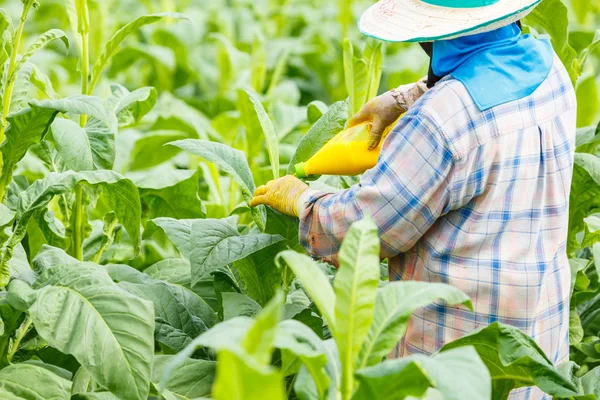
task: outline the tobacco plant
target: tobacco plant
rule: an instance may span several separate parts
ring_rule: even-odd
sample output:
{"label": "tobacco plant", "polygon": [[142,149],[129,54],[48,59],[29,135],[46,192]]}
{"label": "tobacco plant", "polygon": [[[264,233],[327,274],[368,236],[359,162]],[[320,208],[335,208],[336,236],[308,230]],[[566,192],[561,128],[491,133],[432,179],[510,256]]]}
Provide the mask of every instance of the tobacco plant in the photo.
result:
{"label": "tobacco plant", "polygon": [[[296,162],[306,160],[346,125],[347,118],[382,89],[421,78],[427,59],[413,47],[387,45],[360,38],[350,25],[361,2],[265,1],[265,8],[244,0],[210,2],[200,5],[182,0],[123,2],[92,0],[10,0],[0,15],[0,374],[0,397],[24,399],[290,399],[402,399],[406,398],[505,399],[511,389],[535,386],[556,398],[595,399],[600,393],[599,343],[598,218],[600,181],[597,151],[600,135],[595,71],[600,34],[594,32],[593,3],[572,0],[568,10],[560,0],[546,0],[524,23],[533,35],[548,34],[577,87],[580,110],[568,238],[572,270],[571,334],[572,362],[554,366],[532,340],[518,329],[495,323],[448,345],[432,356],[414,355],[392,360],[387,358],[405,332],[414,309],[440,303],[470,308],[469,298],[450,285],[387,281],[386,262],[380,262],[376,228],[368,218],[353,225],[342,245],[339,270],[309,258],[298,241],[298,221],[261,206],[247,207],[256,186],[290,172]],[[309,184],[333,192],[353,184],[354,177],[320,177]],[[579,21],[577,27],[568,26],[568,11]]]}

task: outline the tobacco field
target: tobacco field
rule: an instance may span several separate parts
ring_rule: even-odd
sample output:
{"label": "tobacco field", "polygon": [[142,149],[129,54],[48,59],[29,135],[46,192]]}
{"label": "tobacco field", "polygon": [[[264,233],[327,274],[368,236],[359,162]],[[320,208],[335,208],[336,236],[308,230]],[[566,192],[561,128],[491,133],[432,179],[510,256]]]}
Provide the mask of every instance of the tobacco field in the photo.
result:
{"label": "tobacco field", "polygon": [[[460,307],[471,307],[470,298],[450,285],[387,281],[387,264],[380,262],[377,229],[368,218],[354,224],[342,245],[339,270],[310,258],[298,241],[298,221],[262,206],[247,206],[257,185],[292,172],[294,164],[307,159],[344,127],[347,119],[376,94],[423,77],[429,61],[418,45],[383,43],[360,37],[355,21],[370,1],[255,0],[0,0],[0,399],[87,399],[91,400],[196,399],[235,400],[506,399],[511,389],[534,386],[556,399],[600,400],[600,2],[585,0],[545,0],[523,23],[525,31],[550,38],[578,90],[578,128],[568,238],[571,273],[571,361],[555,366],[530,338],[516,328],[496,323],[447,345],[438,354],[388,360],[415,309],[442,301]],[[329,177],[312,180],[311,186],[334,191],[351,186],[357,177]]]}

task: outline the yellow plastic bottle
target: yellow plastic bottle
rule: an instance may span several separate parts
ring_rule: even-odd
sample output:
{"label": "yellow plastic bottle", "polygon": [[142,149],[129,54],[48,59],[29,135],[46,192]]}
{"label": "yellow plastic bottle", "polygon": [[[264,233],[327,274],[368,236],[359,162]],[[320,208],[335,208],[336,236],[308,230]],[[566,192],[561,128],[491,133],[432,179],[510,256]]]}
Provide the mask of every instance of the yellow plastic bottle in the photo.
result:
{"label": "yellow plastic bottle", "polygon": [[[341,131],[328,142],[308,160],[295,165],[295,175],[299,178],[304,178],[310,175],[318,174],[321,175],[355,175],[360,174],[375,166],[377,162],[383,141],[383,138],[378,146],[372,150],[368,149],[369,136],[372,124],[370,121],[367,121],[348,129]],[[397,120],[384,131],[383,137],[387,136],[387,135],[396,124]]]}

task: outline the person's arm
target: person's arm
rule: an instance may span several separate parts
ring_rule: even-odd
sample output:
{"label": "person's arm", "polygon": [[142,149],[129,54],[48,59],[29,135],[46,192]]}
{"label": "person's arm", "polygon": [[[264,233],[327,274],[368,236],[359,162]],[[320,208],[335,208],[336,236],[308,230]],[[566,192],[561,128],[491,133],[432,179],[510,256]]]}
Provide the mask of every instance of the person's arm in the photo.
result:
{"label": "person's arm", "polygon": [[341,242],[352,223],[370,214],[378,226],[381,239],[382,258],[394,256],[411,248],[438,218],[449,211],[451,202],[451,184],[454,161],[451,153],[446,145],[439,127],[421,113],[408,115],[402,118],[386,140],[377,165],[363,174],[358,185],[332,195],[308,189],[298,197],[301,242],[309,253],[335,263]]}

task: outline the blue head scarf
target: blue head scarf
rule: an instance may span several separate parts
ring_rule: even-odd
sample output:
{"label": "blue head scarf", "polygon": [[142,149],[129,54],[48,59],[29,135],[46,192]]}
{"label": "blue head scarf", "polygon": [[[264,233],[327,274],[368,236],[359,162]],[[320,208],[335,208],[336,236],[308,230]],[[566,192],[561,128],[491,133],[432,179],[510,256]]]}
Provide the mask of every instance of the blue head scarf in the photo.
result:
{"label": "blue head scarf", "polygon": [[535,91],[548,75],[553,63],[553,51],[550,42],[545,39],[537,39],[528,34],[522,35],[519,27],[514,23],[495,30],[449,40],[433,41],[431,68],[434,74],[441,77],[451,75],[465,86],[480,111],[530,95]]}

